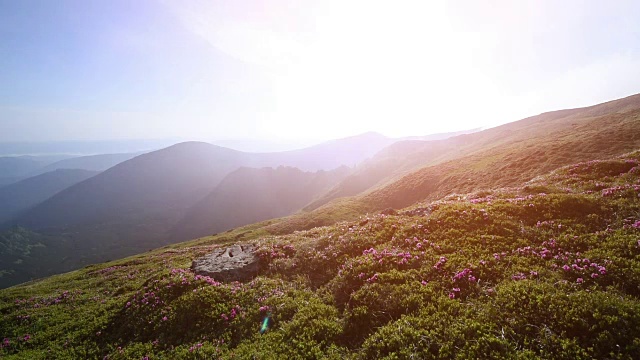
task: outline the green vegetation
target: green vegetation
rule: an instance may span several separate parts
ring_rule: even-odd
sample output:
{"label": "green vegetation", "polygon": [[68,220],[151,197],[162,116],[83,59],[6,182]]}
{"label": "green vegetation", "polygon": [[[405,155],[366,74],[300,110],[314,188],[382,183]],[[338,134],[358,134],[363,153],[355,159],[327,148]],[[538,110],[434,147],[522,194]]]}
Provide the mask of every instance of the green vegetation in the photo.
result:
{"label": "green vegetation", "polygon": [[[118,261],[97,265],[0,291],[0,336],[4,339],[0,353],[3,358],[55,359],[98,358],[118,359],[301,358],[355,359],[366,358],[475,358],[640,359],[640,151],[622,157],[567,166],[518,187],[447,196],[439,200],[415,204],[392,215],[368,215],[355,220],[279,236],[271,235],[265,230],[279,222],[272,221],[165,248]],[[223,244],[237,241],[257,243],[265,267],[260,276],[247,283],[222,283],[190,272],[190,261]],[[259,333],[267,317],[268,330]]]}

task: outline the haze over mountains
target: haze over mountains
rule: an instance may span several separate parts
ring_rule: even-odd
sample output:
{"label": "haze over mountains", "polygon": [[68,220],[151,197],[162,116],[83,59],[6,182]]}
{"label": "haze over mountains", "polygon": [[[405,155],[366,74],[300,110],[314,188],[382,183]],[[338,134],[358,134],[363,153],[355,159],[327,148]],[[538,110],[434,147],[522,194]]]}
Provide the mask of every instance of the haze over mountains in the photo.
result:
{"label": "haze over mountains", "polygon": [[35,205],[44,201],[61,191],[73,185],[89,178],[99,173],[98,172],[79,169],[59,169],[35,176],[4,187],[0,187],[0,224],[9,221],[15,216]]}
{"label": "haze over mountains", "polygon": [[[119,163],[101,173],[64,190],[27,209],[17,217],[7,216],[6,229],[19,225],[49,236],[49,247],[55,247],[54,253],[73,254],[65,263],[65,269],[75,261],[76,266],[117,258],[147,250],[182,239],[189,233],[206,234],[259,220],[287,215],[298,210],[340,180],[350,171],[344,164],[358,163],[395,140],[376,134],[370,133],[329,142],[304,149],[273,153],[247,153],[200,142],[181,143],[164,149],[136,156],[132,154],[100,155],[67,159],[38,169],[42,171],[62,167],[102,169],[113,163]],[[213,221],[216,225],[207,224],[205,217],[193,218],[197,225],[193,229],[177,226],[193,220],[185,219],[186,214],[195,212],[190,208],[198,206],[209,214],[218,212],[220,208],[205,202],[207,198],[225,197],[217,187],[228,175],[230,179],[221,186],[227,189],[233,188],[240,191],[236,210],[241,216],[231,218],[229,224]],[[299,189],[288,194],[281,192],[288,200],[278,198],[279,204],[269,203],[275,196],[267,194],[262,203],[263,209],[245,211],[255,195],[260,200],[259,188],[268,193],[274,182],[290,184],[289,190]],[[273,171],[265,168],[283,166],[297,167],[293,169],[277,168],[273,178],[268,177],[255,183],[239,183],[239,174],[260,176]],[[38,261],[32,254],[21,260],[25,264]],[[21,232],[21,238],[28,238],[30,233]],[[298,170],[324,170],[318,173]],[[6,211],[12,215],[17,212],[10,209]],[[263,181],[261,188],[256,185]]]}
{"label": "haze over mountains", "polygon": [[173,240],[186,240],[200,237],[227,230],[235,227],[289,215],[299,210],[317,197],[330,189],[351,172],[350,168],[344,166],[331,171],[305,172],[293,167],[264,168],[258,169],[243,167],[227,175],[218,186],[203,199],[193,206],[189,210],[183,218],[171,231]]}
{"label": "haze over mountains", "polygon": [[[550,112],[491,129],[446,138],[452,134],[437,135],[435,140],[395,140],[373,133],[332,141],[304,149],[272,153],[248,153],[200,142],[186,142],[137,156],[131,154],[109,155],[63,160],[53,167],[72,163],[87,167],[119,163],[94,176],[86,171],[65,183],[79,182],[44,199],[48,195],[43,193],[22,204],[23,212],[4,225],[6,229],[17,225],[47,236],[44,246],[57,247],[56,253],[70,253],[65,266],[75,266],[122,257],[191,238],[208,235],[255,222],[287,216],[270,222],[262,231],[284,233],[328,224],[388,208],[400,208],[425,199],[435,199],[448,194],[523,183],[540,174],[569,163],[619,154],[640,147],[640,94],[585,108]],[[23,264],[40,261],[30,255],[20,257]],[[20,185],[28,189],[28,182]]]}

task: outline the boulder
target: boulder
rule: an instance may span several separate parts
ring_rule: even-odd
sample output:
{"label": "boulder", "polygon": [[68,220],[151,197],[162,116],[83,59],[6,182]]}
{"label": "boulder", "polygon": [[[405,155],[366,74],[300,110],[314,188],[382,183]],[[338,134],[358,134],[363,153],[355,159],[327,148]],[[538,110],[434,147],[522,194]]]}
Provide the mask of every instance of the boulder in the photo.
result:
{"label": "boulder", "polygon": [[218,281],[223,281],[227,282],[236,281],[246,281],[255,277],[260,270],[261,266],[259,257],[255,254],[256,246],[251,244],[237,244],[232,246],[218,249],[198,259],[193,260],[191,268],[197,274],[210,277]]}

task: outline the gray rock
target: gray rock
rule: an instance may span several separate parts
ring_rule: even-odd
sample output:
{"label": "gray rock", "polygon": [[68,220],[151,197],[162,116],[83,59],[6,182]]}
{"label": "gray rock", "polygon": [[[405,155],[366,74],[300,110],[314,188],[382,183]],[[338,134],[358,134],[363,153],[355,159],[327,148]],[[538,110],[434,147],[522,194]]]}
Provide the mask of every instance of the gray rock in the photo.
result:
{"label": "gray rock", "polygon": [[218,281],[245,281],[254,278],[259,272],[261,268],[261,263],[259,258],[255,253],[256,249],[255,245],[249,244],[237,244],[232,246],[218,249],[213,252],[198,259],[193,260],[191,268],[197,274],[210,277]]}

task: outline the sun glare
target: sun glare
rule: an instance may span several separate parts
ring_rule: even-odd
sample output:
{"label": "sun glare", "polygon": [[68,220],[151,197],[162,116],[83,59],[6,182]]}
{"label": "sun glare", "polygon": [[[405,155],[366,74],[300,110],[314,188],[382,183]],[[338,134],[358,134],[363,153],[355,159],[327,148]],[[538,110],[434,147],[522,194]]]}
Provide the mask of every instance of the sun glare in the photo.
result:
{"label": "sun glare", "polygon": [[[482,1],[463,3],[436,1],[402,1],[394,2],[329,0],[300,4],[294,1],[282,0],[263,4],[250,1],[239,2],[237,8],[222,3],[195,1],[186,6],[168,1],[168,5],[181,19],[185,27],[216,49],[256,70],[265,82],[256,87],[256,83],[237,81],[245,108],[254,110],[248,118],[256,118],[246,130],[254,131],[264,137],[297,139],[302,136],[327,139],[352,135],[373,130],[394,137],[495,126],[557,108],[583,106],[614,96],[604,96],[601,84],[604,77],[615,83],[616,96],[627,94],[635,88],[636,58],[633,54],[615,54],[579,64],[570,69],[564,68],[572,59],[571,51],[562,49],[575,45],[579,51],[585,51],[577,40],[584,34],[583,27],[589,20],[584,11],[572,4],[554,4],[539,2]],[[200,116],[206,123],[221,106],[216,106]],[[235,119],[234,113],[214,115],[222,119]],[[257,97],[248,96],[257,87]],[[256,98],[265,105],[258,109]]]}
{"label": "sun glare", "polygon": [[[367,3],[366,7],[361,4],[329,3],[318,10],[316,37],[308,43],[301,45],[295,63],[273,73],[276,90],[276,107],[271,120],[272,132],[296,134],[307,128],[319,134],[329,136],[339,129],[345,135],[376,128],[391,136],[403,136],[410,132],[451,130],[450,120],[470,117],[491,100],[495,93],[490,80],[484,77],[471,60],[473,48],[469,42],[469,37],[453,30],[446,6],[433,2],[412,2],[408,3]],[[472,122],[461,122],[460,128],[473,127]],[[460,106],[460,99],[465,99],[465,107]]]}

